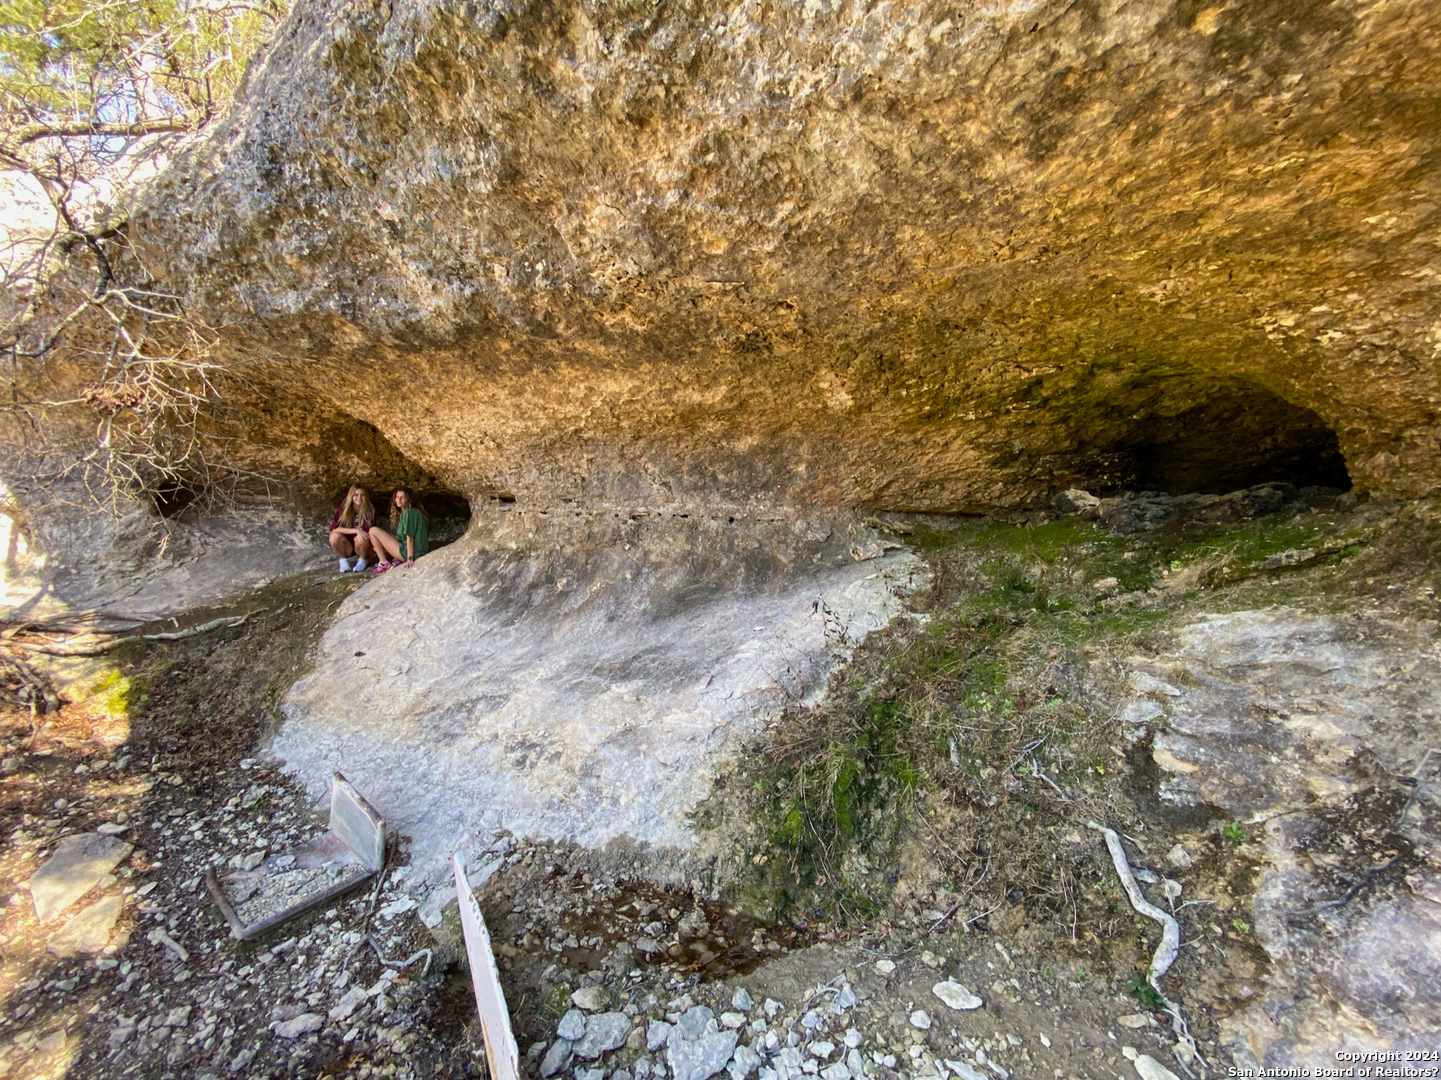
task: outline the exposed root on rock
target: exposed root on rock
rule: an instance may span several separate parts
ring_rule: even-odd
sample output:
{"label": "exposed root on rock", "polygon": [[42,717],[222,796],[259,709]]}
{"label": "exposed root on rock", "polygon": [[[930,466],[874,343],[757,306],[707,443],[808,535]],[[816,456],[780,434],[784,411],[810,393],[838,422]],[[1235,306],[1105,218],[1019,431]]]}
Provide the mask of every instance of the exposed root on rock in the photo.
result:
{"label": "exposed root on rock", "polygon": [[1131,904],[1138,913],[1161,924],[1163,931],[1161,942],[1153,955],[1147,974],[1148,983],[1162,1001],[1164,1010],[1170,1017],[1178,1042],[1173,1052],[1178,1062],[1189,1076],[1195,1077],[1189,1062],[1198,1061],[1205,1064],[1178,1004],[1168,998],[1160,988],[1159,981],[1174,962],[1178,953],[1180,941],[1179,924],[1174,917],[1147,901],[1132,872],[1118,832],[1089,820],[1087,827],[1103,835],[1116,872]]}
{"label": "exposed root on rock", "polygon": [[428,974],[433,956],[432,950],[428,948],[422,948],[403,960],[392,959],[385,957],[380,944],[373,934],[366,936],[366,942],[370,944],[382,966],[400,971],[423,958],[424,962],[421,973],[422,978]]}
{"label": "exposed root on rock", "polygon": [[285,608],[270,612],[249,612],[242,615],[222,617],[185,629],[148,634],[112,635],[100,630],[86,630],[73,637],[52,642],[43,640],[35,641],[17,638],[11,642],[14,646],[50,656],[63,657],[93,657],[102,655],[128,643],[141,642],[173,642],[201,635],[219,629],[235,628],[245,624],[256,614],[273,615],[280,614]]}

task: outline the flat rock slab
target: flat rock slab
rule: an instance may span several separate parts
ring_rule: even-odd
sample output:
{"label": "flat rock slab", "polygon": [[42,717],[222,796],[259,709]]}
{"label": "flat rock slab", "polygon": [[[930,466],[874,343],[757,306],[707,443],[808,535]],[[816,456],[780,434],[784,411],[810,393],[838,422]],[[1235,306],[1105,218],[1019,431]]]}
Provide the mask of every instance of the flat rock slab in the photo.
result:
{"label": "flat rock slab", "polygon": [[543,1080],[548,1080],[559,1072],[563,1067],[566,1061],[571,1057],[572,1043],[564,1038],[559,1038],[550,1046],[540,1064],[539,1073]]}
{"label": "flat rock slab", "polygon": [[[70,555],[70,567],[42,593],[35,578],[19,574],[0,584],[0,616],[32,619],[88,607],[100,608],[109,619],[145,621],[201,608],[261,587],[272,580],[336,563],[328,547],[316,543],[312,523],[292,513],[258,509],[208,516],[195,521],[168,521],[163,552],[155,542],[153,512],[122,502],[119,515],[89,513],[77,504],[47,520],[56,547]],[[138,550],[141,545],[156,550],[155,557],[122,566],[113,556],[115,550]]]}
{"label": "flat rock slab", "polygon": [[703,1034],[697,1039],[670,1039],[667,1048],[667,1060],[675,1080],[705,1080],[724,1069],[736,1047],[738,1039],[736,1032],[714,1032]]}
{"label": "flat rock slab", "polygon": [[[1441,817],[1422,812],[1432,801],[1441,734],[1441,648],[1434,623],[1388,619],[1362,612],[1326,614],[1278,607],[1202,616],[1177,627],[1173,644],[1162,657],[1134,657],[1129,682],[1137,703],[1154,705],[1146,722],[1157,726],[1152,753],[1159,772],[1156,795],[1180,814],[1205,813],[1240,822],[1241,842],[1265,848],[1258,862],[1251,925],[1272,962],[1254,1004],[1225,1018],[1219,1026],[1239,1064],[1294,1068],[1333,1067],[1337,1048],[1425,1049],[1441,1028],[1441,917],[1431,896],[1441,896]],[[1347,881],[1361,881],[1379,862],[1371,822],[1382,821],[1412,845],[1403,888],[1364,891],[1342,903]],[[1182,874],[1192,857],[1182,848],[1166,858]],[[1395,809],[1376,809],[1389,790]]]}
{"label": "flat rock slab", "polygon": [[571,995],[571,1000],[577,1009],[592,1012],[603,1011],[610,1002],[610,995],[604,986],[591,986],[579,989]]}
{"label": "flat rock slab", "polygon": [[38,921],[46,924],[92,889],[134,849],[132,844],[93,832],[68,838],[60,843],[48,861],[26,882],[33,900]]}
{"label": "flat rock slab", "polygon": [[1431,628],[1377,619],[1311,614],[1285,608],[1204,616],[1180,628],[1171,656],[1139,662],[1133,686],[1168,716],[1154,743],[1154,759],[1162,771],[1161,799],[1183,807],[1214,805],[1233,818],[1254,819],[1304,808],[1314,800],[1344,797],[1366,785],[1358,760],[1373,757],[1385,768],[1407,776],[1417,767],[1419,755],[1441,735],[1441,652]]}
{"label": "flat rock slab", "polygon": [[104,950],[109,943],[113,928],[123,908],[123,897],[116,895],[102,898],[87,906],[47,943],[47,951],[61,957],[68,957],[80,953],[93,955]]}
{"label": "flat rock slab", "polygon": [[666,520],[632,523],[609,516],[555,516],[511,510],[478,520],[464,538],[429,555],[410,571],[385,575],[347,599],[321,642],[314,671],[291,689],[273,751],[318,794],[338,768],[384,813],[388,825],[412,837],[411,858],[417,880],[439,885],[452,852],[502,829],[599,848],[623,836],[658,849],[687,850],[697,842],[687,817],[769,717],[824,690],[830,671],[871,631],[886,625],[902,606],[900,595],[926,578],[924,563],[906,551],[857,562],[850,551],[872,531],[854,522]]}

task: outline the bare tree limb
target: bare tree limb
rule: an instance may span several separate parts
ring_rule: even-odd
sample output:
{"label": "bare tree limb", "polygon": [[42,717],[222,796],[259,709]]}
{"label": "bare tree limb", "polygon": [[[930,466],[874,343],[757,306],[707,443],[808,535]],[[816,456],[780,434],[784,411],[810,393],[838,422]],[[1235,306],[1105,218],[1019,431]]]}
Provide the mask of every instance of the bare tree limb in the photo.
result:
{"label": "bare tree limb", "polygon": [[10,140],[16,147],[49,138],[82,137],[86,136],[105,137],[126,137],[131,138],[160,133],[194,131],[196,126],[183,120],[157,119],[127,123],[78,121],[56,123],[36,123],[19,127],[10,133]]}

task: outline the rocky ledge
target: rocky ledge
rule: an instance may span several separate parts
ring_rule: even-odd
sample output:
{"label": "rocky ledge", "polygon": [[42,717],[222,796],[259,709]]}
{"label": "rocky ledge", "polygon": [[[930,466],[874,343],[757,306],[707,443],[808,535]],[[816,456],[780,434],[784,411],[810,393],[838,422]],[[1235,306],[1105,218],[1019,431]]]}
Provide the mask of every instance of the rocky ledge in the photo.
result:
{"label": "rocky ledge", "polygon": [[1434,491],[1441,478],[1435,347],[1438,162],[1432,150],[1441,57],[1435,4],[1313,1],[1290,5],[1090,4],[1021,0],[960,12],[951,4],[662,7],[585,3],[329,0],[297,6],[226,117],[114,208],[146,268],[221,337],[216,359],[234,373],[235,463],[288,484],[318,507],[361,469],[424,481],[473,502],[510,495],[532,506],[723,508],[789,505],[954,512],[1037,503],[1069,485],[1222,492],[1269,479],[1345,484],[1401,496]]}

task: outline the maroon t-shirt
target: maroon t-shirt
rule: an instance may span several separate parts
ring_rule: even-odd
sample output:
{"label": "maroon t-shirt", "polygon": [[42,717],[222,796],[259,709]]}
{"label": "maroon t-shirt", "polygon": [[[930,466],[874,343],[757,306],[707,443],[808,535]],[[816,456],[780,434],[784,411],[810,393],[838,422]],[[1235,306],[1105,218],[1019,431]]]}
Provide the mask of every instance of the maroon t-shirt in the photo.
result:
{"label": "maroon t-shirt", "polygon": [[[333,531],[340,526],[340,520],[349,499],[341,502],[335,512],[328,528]],[[358,526],[361,531],[367,533],[374,524],[374,512],[373,508],[365,513]]]}

